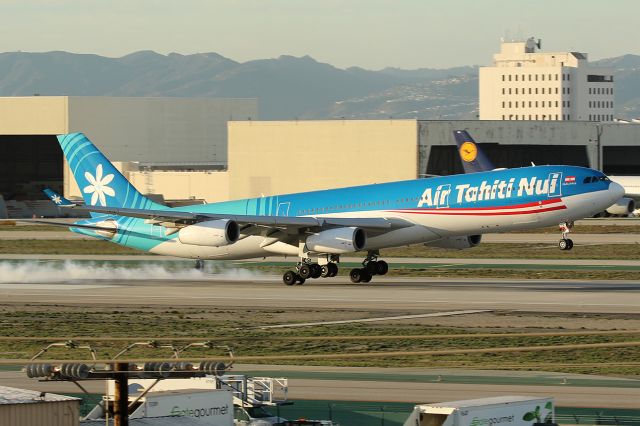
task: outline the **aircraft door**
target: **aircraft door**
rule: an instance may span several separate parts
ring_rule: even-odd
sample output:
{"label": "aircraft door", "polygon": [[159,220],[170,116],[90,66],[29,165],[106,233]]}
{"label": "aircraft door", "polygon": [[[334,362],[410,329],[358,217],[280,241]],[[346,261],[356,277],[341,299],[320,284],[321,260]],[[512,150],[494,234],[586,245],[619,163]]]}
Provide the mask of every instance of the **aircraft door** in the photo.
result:
{"label": "aircraft door", "polygon": [[283,216],[285,217],[289,215],[290,204],[292,204],[289,202],[283,202],[278,204],[278,208],[277,211],[276,216]]}

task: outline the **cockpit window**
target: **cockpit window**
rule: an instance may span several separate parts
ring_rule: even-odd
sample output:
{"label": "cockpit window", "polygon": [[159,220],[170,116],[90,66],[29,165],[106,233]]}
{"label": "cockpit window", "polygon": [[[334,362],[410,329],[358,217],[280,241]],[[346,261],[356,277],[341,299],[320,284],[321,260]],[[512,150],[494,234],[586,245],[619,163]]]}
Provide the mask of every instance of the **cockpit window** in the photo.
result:
{"label": "cockpit window", "polygon": [[610,182],[610,179],[607,177],[603,175],[604,176],[588,176],[584,178],[583,183],[594,183],[599,181],[606,182]]}

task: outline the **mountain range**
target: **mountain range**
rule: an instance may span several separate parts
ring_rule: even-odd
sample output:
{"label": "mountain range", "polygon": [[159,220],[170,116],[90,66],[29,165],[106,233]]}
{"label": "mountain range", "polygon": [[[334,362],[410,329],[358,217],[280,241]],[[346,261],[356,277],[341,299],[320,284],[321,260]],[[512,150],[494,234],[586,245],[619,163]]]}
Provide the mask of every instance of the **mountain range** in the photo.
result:
{"label": "mountain range", "polygon": [[[214,53],[184,55],[175,53],[164,55],[149,51],[140,51],[118,58],[55,51],[43,53],[13,52],[0,53],[0,96],[60,95],[81,96],[148,96],[258,98],[260,119],[318,119],[335,118],[370,119],[389,118],[447,119],[475,119],[478,113],[478,66],[470,66],[445,69],[423,69],[408,70],[390,68],[374,71],[356,67],[341,69],[325,63],[321,63],[308,56],[301,57],[283,56],[240,63]],[[611,67],[615,69],[616,116],[620,118],[640,118],[640,55],[626,55],[593,62],[597,65]]]}

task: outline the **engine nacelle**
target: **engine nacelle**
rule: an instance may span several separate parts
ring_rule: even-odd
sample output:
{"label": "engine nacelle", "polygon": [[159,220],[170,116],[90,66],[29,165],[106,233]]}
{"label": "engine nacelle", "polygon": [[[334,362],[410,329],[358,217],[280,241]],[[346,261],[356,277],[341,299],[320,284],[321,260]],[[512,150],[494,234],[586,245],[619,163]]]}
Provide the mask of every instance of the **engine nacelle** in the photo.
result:
{"label": "engine nacelle", "polygon": [[353,252],[361,250],[366,246],[366,233],[363,229],[355,227],[343,227],[331,229],[314,234],[310,236],[306,239],[306,246],[307,250],[320,253],[340,254]]}
{"label": "engine nacelle", "polygon": [[612,215],[628,215],[634,212],[635,208],[636,208],[634,200],[626,197],[622,197],[614,204],[605,210],[608,213]]}
{"label": "engine nacelle", "polygon": [[478,246],[481,243],[482,235],[472,235],[468,236],[458,236],[442,238],[442,239],[427,243],[425,243],[425,246],[435,247],[439,248],[448,249],[455,249],[459,250],[471,248]]}
{"label": "engine nacelle", "polygon": [[211,246],[215,247],[224,246],[234,243],[239,239],[239,226],[235,221],[227,219],[221,219],[219,220],[214,220],[197,223],[180,229],[178,232],[178,239],[181,243],[186,244],[202,246]]}

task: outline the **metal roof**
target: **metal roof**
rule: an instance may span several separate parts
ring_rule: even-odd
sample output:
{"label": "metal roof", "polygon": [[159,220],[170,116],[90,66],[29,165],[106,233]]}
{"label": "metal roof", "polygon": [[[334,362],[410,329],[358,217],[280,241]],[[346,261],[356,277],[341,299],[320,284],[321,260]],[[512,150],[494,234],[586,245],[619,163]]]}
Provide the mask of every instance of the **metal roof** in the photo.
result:
{"label": "metal roof", "polygon": [[506,396],[490,397],[477,399],[453,401],[428,404],[421,404],[420,407],[455,408],[467,408],[491,405],[498,404],[502,404],[541,400],[550,398],[551,397],[529,396],[524,396],[517,395],[513,396]]}
{"label": "metal roof", "polygon": [[72,397],[50,393],[4,386],[0,386],[0,404],[18,404],[33,403],[52,402],[69,401],[73,400],[80,401],[80,399]]}

